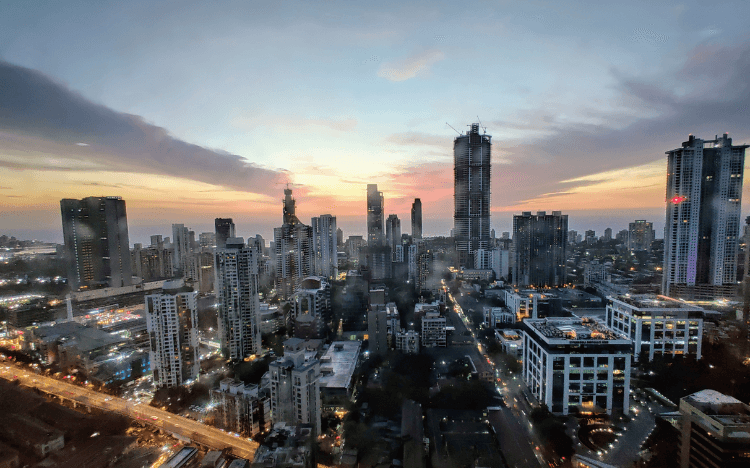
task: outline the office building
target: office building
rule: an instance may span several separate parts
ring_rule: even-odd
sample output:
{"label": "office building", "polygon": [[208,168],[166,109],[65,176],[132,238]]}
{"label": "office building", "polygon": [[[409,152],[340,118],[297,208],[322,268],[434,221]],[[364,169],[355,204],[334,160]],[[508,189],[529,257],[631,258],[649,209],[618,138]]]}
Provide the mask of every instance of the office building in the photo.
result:
{"label": "office building", "polygon": [[225,248],[215,250],[215,291],[219,305],[218,321],[222,350],[226,358],[236,360],[259,354],[261,350],[260,317],[260,307],[258,289],[258,265],[259,253],[256,249],[245,245],[242,238],[228,238]]}
{"label": "office building", "polygon": [[567,318],[550,319],[523,319],[523,378],[529,390],[541,404],[545,404],[554,413],[566,415],[576,411],[581,414],[602,413],[612,414],[616,412],[627,414],[629,410],[630,374],[631,370],[630,341],[590,319]]}
{"label": "office building", "polygon": [[327,278],[336,278],[338,274],[337,243],[337,236],[336,217],[328,214],[312,218],[311,223],[312,238],[314,261],[314,271],[315,275]]}
{"label": "office building", "polygon": [[556,210],[550,215],[540,210],[535,216],[528,212],[513,217],[513,232],[514,260],[512,280],[514,284],[523,287],[536,287],[551,288],[563,286],[566,280],[566,255],[568,224],[568,216]]}
{"label": "office building", "polygon": [[458,267],[473,268],[475,250],[490,248],[490,243],[491,139],[490,135],[479,133],[479,124],[471,124],[471,130],[455,138],[454,143],[454,236],[458,259]]}
{"label": "office building", "polygon": [[282,422],[288,425],[310,424],[316,436],[321,434],[320,364],[319,360],[314,358],[306,359],[303,339],[292,338],[284,341],[284,355],[269,365],[271,385],[271,409],[274,424]]}
{"label": "office building", "polygon": [[667,204],[664,249],[664,261],[662,291],[665,295],[690,299],[709,299],[735,295],[736,286],[738,239],[740,228],[740,210],[745,152],[748,145],[732,145],[732,139],[726,134],[713,140],[703,140],[690,135],[680,148],[668,151],[667,184]]}
{"label": "office building", "polygon": [[649,250],[655,238],[655,234],[653,228],[653,223],[642,220],[637,220],[629,224],[627,240],[627,248],[632,251]]}
{"label": "office building", "polygon": [[396,247],[401,244],[401,227],[400,220],[396,214],[390,214],[386,220],[386,244],[391,250],[392,254],[395,254]]}
{"label": "office building", "polygon": [[235,225],[233,222],[232,218],[215,218],[216,248],[225,248],[227,239],[235,237]]}
{"label": "office building", "polygon": [[367,241],[369,246],[381,246],[385,243],[384,220],[384,202],[383,193],[378,191],[377,184],[367,184]]}
{"label": "office building", "polygon": [[415,198],[411,210],[411,228],[412,238],[415,240],[421,239],[423,235],[422,226],[422,203],[420,198]]}
{"label": "office building", "polygon": [[66,263],[68,267],[68,281],[72,289],[131,286],[132,282],[132,275],[125,201],[120,197],[90,197],[79,200],[75,199],[61,199],[61,210]]}
{"label": "office building", "polygon": [[636,363],[644,352],[648,361],[652,361],[655,355],[668,355],[677,356],[694,355],[697,359],[701,359],[701,348],[703,332],[703,309],[665,296],[647,295],[623,295],[610,297],[606,311],[606,325],[614,331],[633,341],[633,353]]}
{"label": "office building", "polygon": [[200,369],[197,309],[197,293],[191,288],[185,286],[182,280],[165,282],[161,293],[147,295],[145,299],[146,321],[150,342],[150,361],[153,372],[154,385],[161,388],[180,386],[196,378]]}
{"label": "office building", "polygon": [[703,390],[680,399],[679,408],[680,416],[679,464],[680,468],[707,467],[736,468],[747,467],[750,456],[750,406],[735,398],[713,390]]}

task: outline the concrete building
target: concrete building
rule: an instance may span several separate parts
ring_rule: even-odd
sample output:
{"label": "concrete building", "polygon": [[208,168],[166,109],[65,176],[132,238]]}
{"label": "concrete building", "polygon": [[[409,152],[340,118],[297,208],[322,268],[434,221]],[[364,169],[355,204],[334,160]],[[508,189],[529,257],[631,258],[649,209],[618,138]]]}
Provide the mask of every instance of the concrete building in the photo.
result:
{"label": "concrete building", "polygon": [[477,250],[490,248],[490,239],[491,146],[491,135],[479,134],[480,124],[472,123],[469,131],[454,139],[454,236],[458,259],[458,267],[473,268],[474,256]]}
{"label": "concrete building", "polygon": [[384,213],[384,202],[383,193],[378,191],[377,184],[367,184],[367,242],[369,246],[381,246],[385,244]]}
{"label": "concrete building", "polygon": [[750,450],[750,407],[741,401],[713,390],[703,390],[680,399],[679,408],[680,416],[679,466],[683,468],[701,467],[734,468],[747,467]]}
{"label": "concrete building", "polygon": [[533,216],[529,211],[513,217],[513,241],[514,253],[512,282],[516,285],[523,287],[543,287],[550,288],[562,286],[566,283],[566,257],[568,222],[568,216],[556,210],[549,215],[542,211]]}
{"label": "concrete building", "polygon": [[411,210],[411,228],[412,238],[415,240],[422,239],[422,204],[420,198],[415,198]]}
{"label": "concrete building", "polygon": [[292,312],[292,316],[295,323],[304,316],[308,315],[315,318],[316,323],[315,338],[321,338],[325,324],[332,319],[331,298],[331,288],[329,283],[325,277],[320,276],[306,277],[299,285],[297,289],[290,299],[293,307]]}
{"label": "concrete building", "polygon": [[230,465],[226,468],[316,468],[314,444],[316,439],[314,428],[309,425],[289,425],[280,423],[275,425],[271,431],[266,437],[263,444],[256,450],[251,464],[240,466]]}
{"label": "concrete building", "polygon": [[511,324],[516,322],[516,315],[507,308],[505,307],[483,307],[484,327],[496,328],[504,324]]}
{"label": "concrete building", "polygon": [[505,329],[501,330],[494,330],[495,337],[501,345],[504,352],[517,358],[521,358],[523,354],[523,333],[513,329]]}
{"label": "concrete building", "polygon": [[511,270],[510,265],[510,250],[498,248],[494,248],[492,249],[478,249],[475,254],[474,263],[474,269],[481,270],[491,269],[494,273],[495,277],[497,280],[509,278]]}
{"label": "concrete building", "polygon": [[197,272],[191,263],[191,259],[193,251],[193,246],[194,232],[182,224],[172,224],[173,269],[176,274],[182,276],[183,278],[196,280]]}
{"label": "concrete building", "polygon": [[635,220],[635,222],[629,223],[627,242],[627,246],[629,250],[634,251],[649,250],[655,238],[655,233],[653,229],[653,223],[642,220]]}
{"label": "concrete building", "polygon": [[[401,245],[401,224],[400,220],[396,214],[390,214],[386,220],[386,244],[390,249],[393,257],[395,257],[396,249],[397,246]],[[397,260],[392,257],[393,262]]]}
{"label": "concrete building", "polygon": [[305,354],[304,341],[295,337],[284,341],[284,356],[271,363],[269,369],[271,384],[271,407],[273,422],[278,423],[282,422],[289,425],[310,424],[316,437],[321,434],[320,366],[320,362],[313,358],[306,360]]}
{"label": "concrete building", "polygon": [[286,325],[286,320],[278,306],[265,303],[260,303],[260,329],[262,334],[272,334],[277,332]]}
{"label": "concrete building", "polygon": [[389,349],[388,340],[388,315],[385,307],[377,307],[367,312],[368,336],[368,349],[371,354],[376,355],[381,355],[386,353]]}
{"label": "concrete building", "polygon": [[703,309],[665,296],[647,295],[623,295],[608,297],[609,302],[606,310],[606,325],[614,331],[631,340],[633,344],[633,354],[637,363],[642,352],[646,353],[650,362],[657,354],[680,355],[694,354],[700,360],[703,332]]}
{"label": "concrete building", "polygon": [[320,387],[323,410],[334,412],[344,410],[351,398],[354,387],[354,374],[359,362],[362,341],[333,341],[324,354],[320,357]]}
{"label": "concrete building", "polygon": [[447,344],[447,340],[446,317],[440,315],[440,312],[432,311],[427,311],[421,321],[421,342],[423,347],[445,347]]}
{"label": "concrete building", "polygon": [[144,282],[173,277],[173,251],[165,246],[164,242],[159,240],[156,245],[152,245],[144,248],[138,242],[131,251],[132,274]]}
{"label": "concrete building", "polygon": [[120,287],[132,285],[132,271],[130,255],[125,201],[120,197],[89,197],[80,200],[74,199],[64,199],[60,200],[64,243],[64,249],[68,282],[73,290],[103,287]]}
{"label": "concrete building", "polygon": [[154,386],[166,388],[179,386],[198,377],[200,368],[197,311],[197,293],[191,288],[185,286],[182,280],[166,282],[164,288],[160,293],[145,296],[145,303],[147,330],[150,340],[150,362],[153,373]]}
{"label": "concrete building", "polygon": [[328,214],[312,218],[311,223],[314,264],[315,275],[335,279],[338,275],[337,242],[337,237],[336,217]]}
{"label": "concrete building", "polygon": [[243,238],[231,238],[226,241],[226,248],[216,250],[215,257],[215,289],[219,306],[219,328],[222,350],[226,358],[234,360],[244,359],[249,356],[260,354],[261,348],[260,317],[260,307],[258,289],[258,260],[260,255],[257,249],[245,245]]}
{"label": "concrete building", "polygon": [[592,320],[572,318],[523,319],[523,378],[529,390],[540,403],[546,404],[552,412],[565,415],[573,411],[584,413],[605,412],[610,415],[616,412],[628,414],[631,364],[631,341]]}
{"label": "concrete building", "polygon": [[396,351],[397,350],[406,354],[419,354],[420,336],[418,332],[411,330],[407,331],[405,330],[396,331],[395,342]]}
{"label": "concrete building", "polygon": [[584,287],[594,287],[598,283],[607,282],[608,278],[608,265],[599,263],[599,260],[592,260],[584,265]]}
{"label": "concrete building", "polygon": [[227,239],[235,237],[235,225],[233,222],[232,218],[215,218],[215,222],[216,246],[217,249],[225,248]]}
{"label": "concrete building", "polygon": [[271,415],[270,392],[266,389],[261,389],[258,385],[236,382],[229,377],[220,382],[219,388],[211,390],[211,400],[213,408],[211,414],[215,422],[216,427],[250,437],[269,431],[271,427]]}
{"label": "concrete building", "polygon": [[721,138],[717,137],[713,140],[703,140],[690,135],[680,148],[668,151],[667,204],[664,249],[664,261],[662,291],[667,296],[691,299],[713,299],[717,297],[733,296],[736,292],[738,239],[740,228],[740,209],[742,194],[744,162],[746,145],[732,145],[732,139],[725,133]]}

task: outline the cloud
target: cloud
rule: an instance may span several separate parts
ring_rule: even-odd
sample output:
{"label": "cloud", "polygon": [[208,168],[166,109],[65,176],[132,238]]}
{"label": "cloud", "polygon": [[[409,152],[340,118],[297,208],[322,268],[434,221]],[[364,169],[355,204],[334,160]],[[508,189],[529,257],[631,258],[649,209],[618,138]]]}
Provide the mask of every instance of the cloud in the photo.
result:
{"label": "cloud", "polygon": [[272,127],[276,128],[291,127],[295,128],[314,127],[323,127],[342,132],[350,132],[355,131],[358,123],[357,119],[353,118],[345,118],[341,119],[329,118],[306,118],[295,116],[273,116],[265,114],[254,114],[256,115],[237,117],[230,122],[234,127],[250,130],[263,127]]}
{"label": "cloud", "polygon": [[442,136],[419,132],[403,132],[392,134],[385,138],[384,142],[402,146],[434,146],[443,149],[450,148],[452,139]]}
{"label": "cloud", "polygon": [[416,53],[397,61],[382,63],[378,71],[378,76],[394,82],[404,81],[425,73],[429,70],[431,66],[445,58],[445,54],[441,51],[437,49],[431,49],[422,52]]}
{"label": "cloud", "polygon": [[275,195],[278,190],[276,184],[287,180],[287,174],[283,171],[261,167],[241,156],[203,147],[174,138],[167,130],[148,123],[140,116],[122,113],[92,102],[72,90],[37,71],[0,61],[0,165],[21,169],[59,169],[79,170],[102,168],[112,171],[169,175],[247,192]]}

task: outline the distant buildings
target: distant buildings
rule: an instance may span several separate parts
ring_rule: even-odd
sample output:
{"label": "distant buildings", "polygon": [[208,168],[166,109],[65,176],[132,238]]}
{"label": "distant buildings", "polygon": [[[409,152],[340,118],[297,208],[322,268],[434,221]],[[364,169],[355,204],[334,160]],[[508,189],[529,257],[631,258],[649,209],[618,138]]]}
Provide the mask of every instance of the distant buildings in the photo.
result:
{"label": "distant buildings", "polygon": [[415,198],[411,210],[411,230],[413,240],[421,239],[423,234],[422,233],[423,226],[422,221],[422,204],[420,198]]}
{"label": "distant buildings", "polygon": [[225,248],[227,239],[235,237],[235,225],[233,222],[232,218],[215,218],[216,248]]}
{"label": "distant buildings", "polygon": [[261,348],[260,319],[260,308],[258,290],[258,260],[260,255],[256,248],[244,245],[243,238],[231,238],[226,241],[226,248],[216,250],[215,257],[215,289],[219,306],[219,331],[224,355],[229,359],[238,360],[254,354],[260,354]]}
{"label": "distant buildings", "polygon": [[216,427],[231,432],[235,432],[247,436],[253,436],[271,430],[271,415],[270,394],[268,389],[262,389],[257,385],[238,382],[228,378],[221,381],[219,388],[211,390],[211,398],[213,409],[212,414]]}
{"label": "distant buildings", "polygon": [[367,184],[367,242],[369,246],[381,246],[385,243],[384,220],[384,202],[383,193],[378,191],[377,184]]}
{"label": "distant buildings", "polygon": [[276,281],[276,289],[283,299],[287,299],[291,296],[299,284],[304,278],[313,274],[315,268],[313,246],[313,235],[312,228],[301,223],[296,216],[295,201],[292,197],[292,189],[284,189],[285,196],[283,208],[283,214],[284,224],[280,227],[274,229],[274,250]]}
{"label": "distant buildings", "polygon": [[483,309],[484,325],[489,328],[497,328],[504,324],[511,324],[516,322],[516,316],[508,309],[504,307],[489,307],[485,306]]}
{"label": "distant buildings", "polygon": [[545,404],[552,412],[566,415],[576,411],[583,414],[601,412],[609,414],[615,412],[628,413],[629,407],[630,374],[631,370],[631,342],[592,320],[572,318],[556,318],[552,319],[524,319],[523,324],[524,329],[523,352],[523,378],[529,390],[541,404]]}
{"label": "distant buildings", "polygon": [[338,274],[337,241],[337,236],[336,217],[329,214],[318,216],[311,219],[313,255],[314,257],[314,271],[315,275],[331,279],[335,279]]}
{"label": "distant buildings", "polygon": [[679,408],[680,415],[679,466],[683,468],[711,466],[733,468],[747,466],[750,447],[750,406],[735,398],[712,390],[703,390],[680,399]]}
{"label": "distant buildings", "polygon": [[401,224],[400,220],[396,214],[390,214],[386,220],[386,244],[390,249],[393,255],[394,254],[398,245],[401,245]]}
{"label": "distant buildings", "polygon": [[637,220],[634,222],[629,224],[627,243],[628,249],[632,251],[648,250],[655,238],[655,234],[653,228],[653,223],[642,220]]}
{"label": "distant buildings", "polygon": [[490,229],[491,135],[479,134],[479,124],[474,123],[466,134],[456,137],[454,141],[454,236],[458,259],[458,267],[473,268],[475,252],[479,249],[487,249],[490,245]]}
{"label": "distant buildings", "polygon": [[153,381],[156,386],[165,388],[179,386],[198,377],[200,367],[197,318],[197,293],[191,288],[185,286],[183,280],[165,282],[164,288],[160,293],[147,295],[145,299],[147,329],[150,339],[150,361],[153,372]]}
{"label": "distant buildings", "polygon": [[638,361],[641,353],[646,353],[649,361],[653,360],[655,355],[693,355],[700,360],[703,332],[703,309],[665,296],[645,295],[610,296],[606,311],[606,323],[609,328],[633,341],[633,357]]}
{"label": "distant buildings", "polygon": [[321,338],[326,323],[332,318],[331,297],[331,286],[325,277],[307,277],[301,283],[291,298],[293,319],[295,330],[295,336],[300,337],[298,325],[306,318],[312,319],[304,322],[312,324],[314,329],[308,331],[303,338]]}
{"label": "distant buildings", "polygon": [[703,140],[690,135],[680,148],[668,151],[667,186],[667,204],[664,249],[664,261],[662,291],[666,296],[701,299],[735,295],[736,286],[738,239],[740,228],[740,210],[745,152],[748,145],[732,145],[732,139],[726,134],[713,140]]}
{"label": "distant buildings", "polygon": [[182,224],[173,224],[172,227],[173,266],[176,273],[184,278],[193,280],[197,279],[197,271],[194,264],[191,262],[192,258],[193,246],[195,242],[195,233]]}
{"label": "distant buildings", "polygon": [[306,360],[306,352],[303,346],[304,341],[297,338],[292,338],[284,341],[284,356],[271,363],[269,367],[271,383],[271,409],[274,423],[284,422],[289,425],[311,424],[315,435],[321,435],[320,367],[319,360],[312,357]]}
{"label": "distant buildings", "polygon": [[551,288],[562,286],[566,283],[566,255],[568,224],[568,216],[556,210],[550,215],[542,211],[533,216],[530,211],[513,217],[513,236],[514,250],[513,283],[524,288],[529,286]]}
{"label": "distant buildings", "polygon": [[125,201],[120,197],[90,197],[79,200],[73,199],[64,199],[60,201],[65,249],[65,257],[68,268],[68,281],[73,289],[83,288],[116,287],[128,286],[132,284],[132,275]]}

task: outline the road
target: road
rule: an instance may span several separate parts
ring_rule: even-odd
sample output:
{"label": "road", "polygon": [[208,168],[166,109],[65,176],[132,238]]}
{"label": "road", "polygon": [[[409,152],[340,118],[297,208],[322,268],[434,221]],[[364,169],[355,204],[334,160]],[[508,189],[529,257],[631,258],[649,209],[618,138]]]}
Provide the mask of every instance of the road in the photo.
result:
{"label": "road", "polygon": [[227,433],[223,431],[142,403],[132,402],[121,398],[99,393],[87,388],[33,373],[28,369],[19,367],[10,363],[3,363],[0,368],[0,377],[10,380],[18,380],[20,384],[37,388],[45,392],[79,404],[118,413],[151,425],[163,430],[188,438],[192,441],[219,450],[229,447],[233,455],[247,459],[252,460],[258,444],[254,441]]}
{"label": "road", "polygon": [[[509,466],[518,467],[547,466],[541,451],[535,448],[539,446],[527,417],[531,409],[521,395],[523,386],[520,378],[514,378],[505,374],[505,370],[490,360],[489,364],[495,375],[501,378],[505,384],[502,388],[505,395],[508,407],[500,410],[490,412],[488,419],[493,426],[497,434],[501,449]],[[454,308],[449,311],[449,317],[456,328],[456,335],[463,336],[465,331],[469,331],[470,345],[467,349],[474,361],[487,362],[486,354],[480,351],[479,341],[470,319],[464,312],[470,309],[479,310],[479,302],[475,299],[465,295],[450,299],[454,304]]]}

